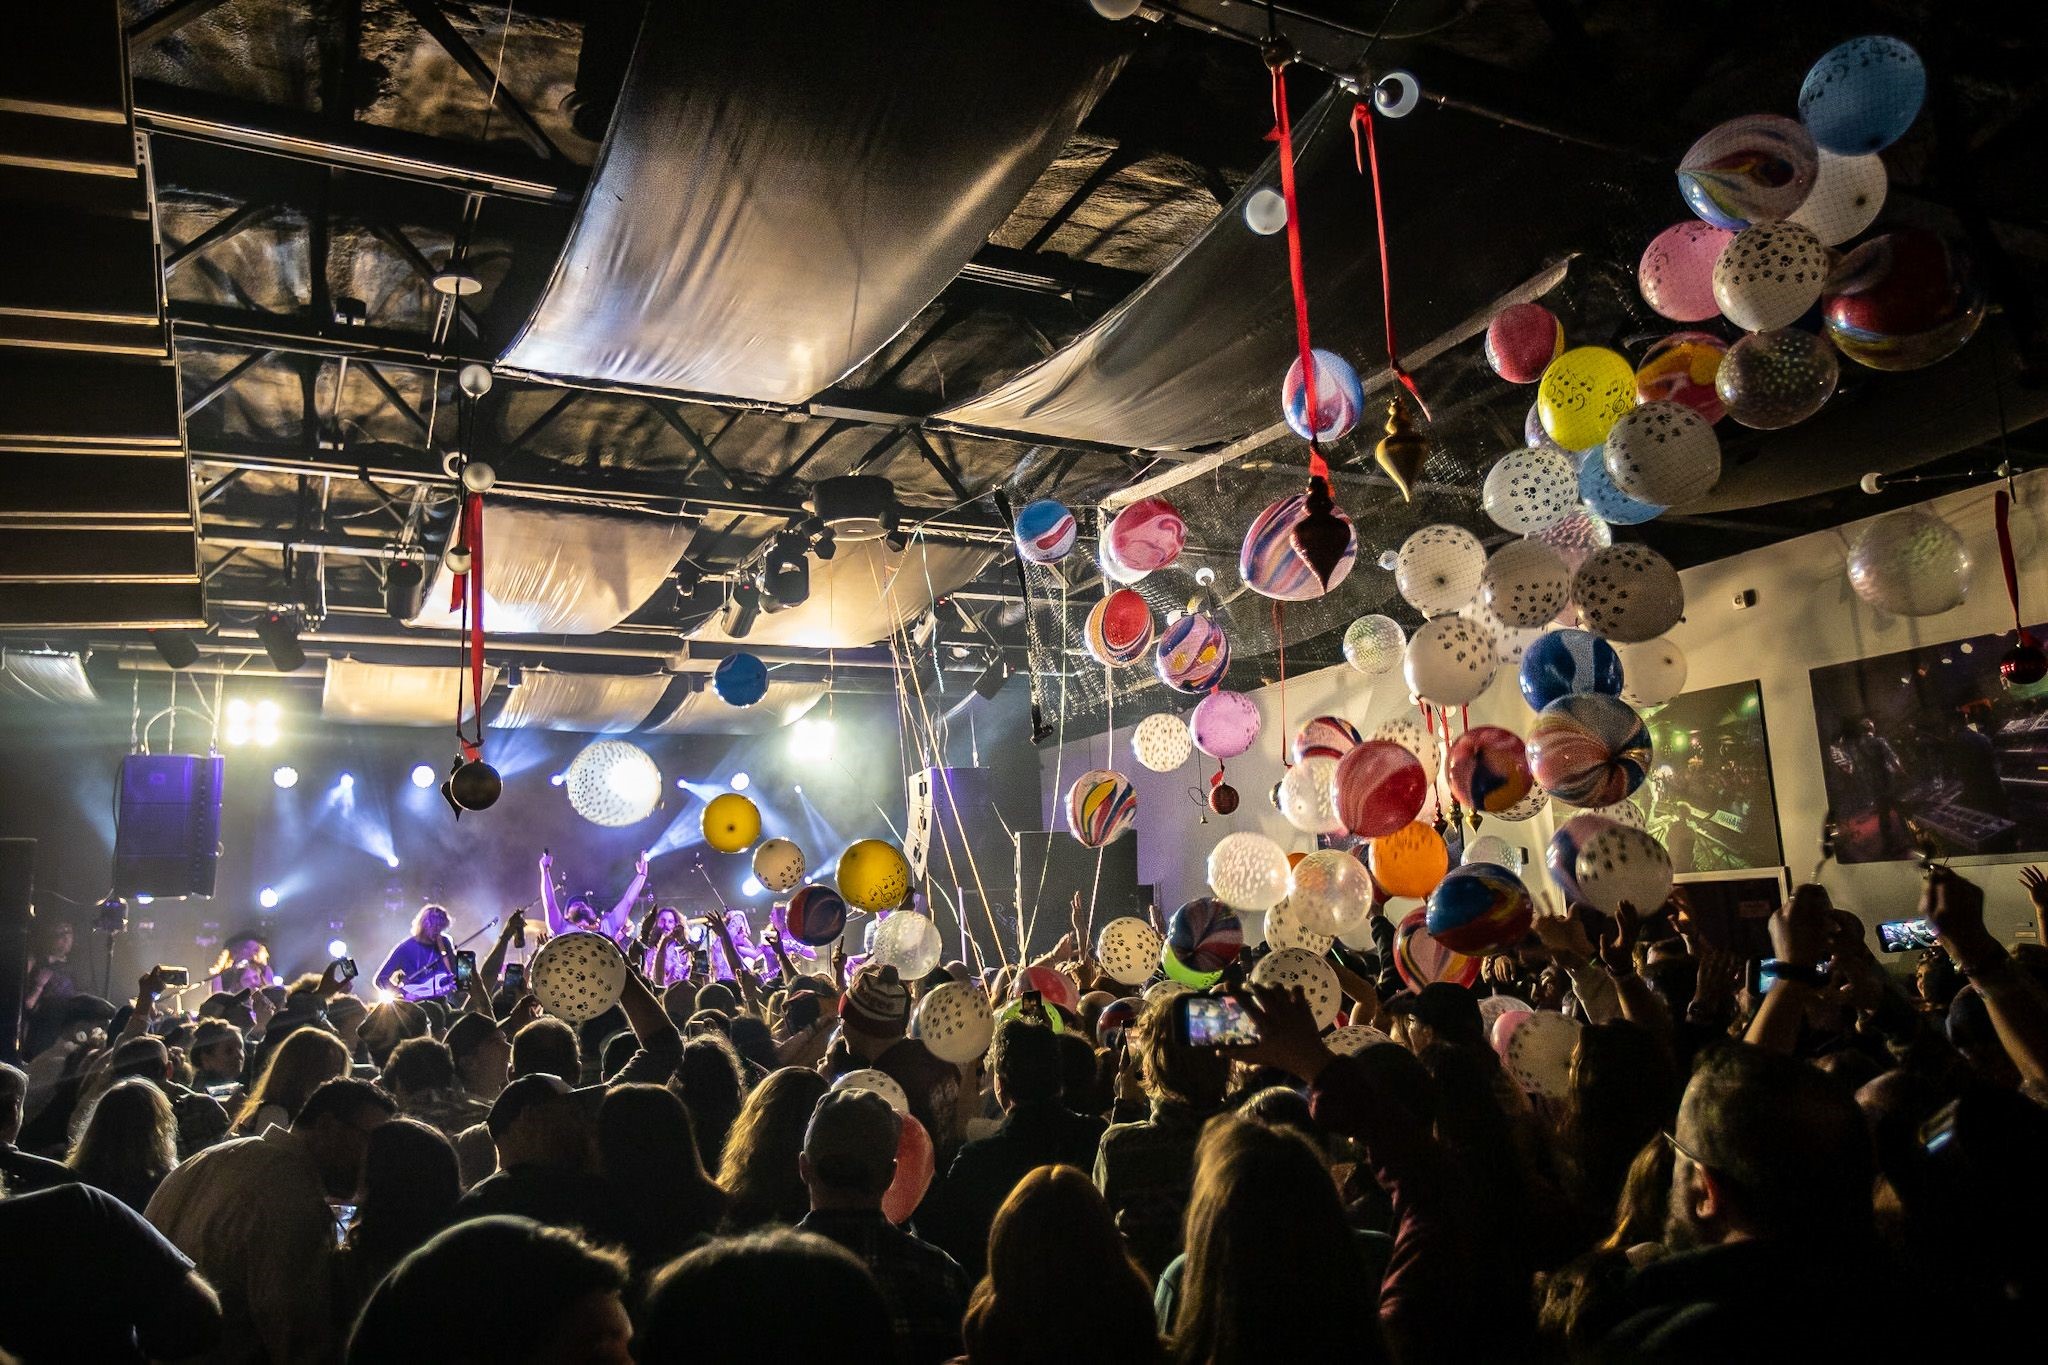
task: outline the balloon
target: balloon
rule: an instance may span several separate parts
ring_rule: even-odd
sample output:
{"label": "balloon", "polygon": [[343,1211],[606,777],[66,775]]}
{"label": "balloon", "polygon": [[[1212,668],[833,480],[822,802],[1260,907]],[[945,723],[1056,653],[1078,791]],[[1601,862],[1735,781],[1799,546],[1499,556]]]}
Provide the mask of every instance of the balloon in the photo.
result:
{"label": "balloon", "polygon": [[1543,633],[1542,628],[1512,626],[1502,619],[1485,600],[1483,594],[1457,614],[1472,624],[1492,640],[1496,663],[1512,671],[1518,666],[1528,645]]}
{"label": "balloon", "polygon": [[1797,101],[1801,119],[1818,147],[1847,156],[1875,153],[1897,140],[1913,123],[1925,98],[1926,73],[1918,53],[1909,45],[1896,37],[1872,35],[1847,40],[1824,54],[1805,75]]}
{"label": "balloon", "polygon": [[909,1115],[908,1097],[902,1085],[886,1072],[871,1068],[864,1068],[845,1073],[833,1080],[830,1087],[834,1090],[846,1090],[859,1089],[871,1091],[887,1101],[897,1114],[907,1119]]}
{"label": "balloon", "polygon": [[1481,601],[1505,626],[1520,629],[1537,629],[1551,621],[1567,602],[1572,575],[1559,553],[1538,540],[1524,539],[1507,542],[1488,559],[1481,578]]}
{"label": "balloon", "polygon": [[1389,895],[1420,898],[1428,895],[1442,879],[1450,865],[1448,851],[1441,836],[1433,828],[1415,821],[1392,834],[1374,840],[1370,848],[1369,869],[1373,877]]}
{"label": "balloon", "polygon": [[1098,539],[1096,562],[1106,581],[1124,585],[1133,584],[1143,579],[1147,574],[1129,568],[1118,559],[1106,538]]}
{"label": "balloon", "polygon": [[1453,794],[1468,811],[1493,813],[1510,808],[1523,799],[1535,783],[1522,739],[1502,727],[1483,725],[1467,729],[1450,745],[1446,776]]}
{"label": "balloon", "polygon": [[1343,650],[1346,661],[1356,671],[1369,677],[1382,676],[1399,666],[1405,656],[1406,635],[1399,623],[1383,615],[1368,615],[1353,621],[1346,631],[1343,642]]}
{"label": "balloon", "polygon": [[1521,849],[1496,835],[1482,835],[1469,841],[1463,850],[1460,860],[1461,865],[1490,864],[1517,872],[1522,863]]}
{"label": "balloon", "polygon": [[1193,753],[1193,742],[1188,725],[1177,716],[1162,712],[1146,716],[1134,729],[1131,740],[1133,752],[1141,765],[1149,771],[1164,773],[1174,771],[1181,767]]}
{"label": "balloon", "polygon": [[[1556,551],[1569,569],[1575,571],[1592,552],[1605,548],[1612,543],[1612,533],[1607,521],[1592,511],[1582,508],[1556,525],[1530,537]],[[1599,464],[1589,459],[1587,464]],[[1600,468],[1604,478],[1604,466]]]}
{"label": "balloon", "polygon": [[1631,800],[1625,800],[1613,804],[1590,808],[1586,813],[1600,817],[1616,824],[1640,830],[1647,828],[1642,812]]}
{"label": "balloon", "polygon": [[761,843],[755,851],[752,861],[753,874],[766,890],[778,894],[790,891],[800,884],[806,869],[805,857],[800,847],[788,839],[772,838]]}
{"label": "balloon", "polygon": [[1516,997],[1504,995],[1492,995],[1481,999],[1478,1003],[1482,1025],[1490,1038],[1504,1015],[1519,1013],[1532,1013],[1534,1007],[1527,1002]]}
{"label": "balloon", "polygon": [[1129,664],[1142,656],[1153,640],[1153,623],[1150,608],[1143,596],[1132,588],[1120,588],[1097,602],[1088,615],[1084,629],[1084,644],[1090,656],[1105,667]]}
{"label": "balloon", "polygon": [[1471,622],[1456,616],[1443,616],[1424,623],[1410,642],[1403,672],[1411,691],[1425,702],[1444,707],[1462,706],[1476,699],[1491,683],[1498,669],[1493,641]]}
{"label": "balloon", "polygon": [[1574,870],[1580,891],[1587,902],[1611,915],[1625,902],[1647,916],[1662,906],[1673,884],[1673,868],[1664,846],[1646,831],[1618,825],[1594,834],[1578,852]]}
{"label": "balloon", "polygon": [[1971,581],[1972,565],[1959,534],[1940,517],[1923,508],[1909,508],[1882,516],[1865,525],[1852,542],[1848,557],[1849,580],[1858,597],[1876,607],[1900,616],[1929,616],[1948,611],[1964,603]]}
{"label": "balloon", "polygon": [[578,752],[564,776],[570,806],[584,819],[606,827],[625,827],[649,817],[662,799],[662,774],[652,758],[636,745],[620,740],[597,740]]}
{"label": "balloon", "polygon": [[1249,974],[1248,981],[1255,986],[1280,990],[1299,990],[1309,1007],[1319,1031],[1333,1026],[1339,1009],[1341,993],[1334,969],[1320,956],[1301,948],[1284,948],[1262,957]]}
{"label": "balloon", "polygon": [[1684,591],[1676,570],[1662,556],[1642,545],[1628,544],[1609,547],[1590,556],[1573,577],[1572,598],[1589,630],[1617,643],[1642,642],[1663,634],[1679,622],[1685,607]]}
{"label": "balloon", "polygon": [[1044,965],[1026,967],[1019,975],[1017,988],[1020,995],[1025,992],[1037,991],[1046,1005],[1056,1005],[1069,1012],[1079,1014],[1080,991],[1074,980],[1063,971]]}
{"label": "balloon", "polygon": [[930,918],[911,910],[899,909],[883,916],[877,925],[870,960],[884,965],[893,966],[904,981],[916,981],[929,974],[938,966],[944,952],[940,930]]}
{"label": "balloon", "polygon": [[1599,638],[1582,630],[1566,629],[1544,635],[1525,654],[1518,680],[1524,699],[1537,712],[1567,694],[1589,692],[1618,695],[1625,680],[1616,648]]}
{"label": "balloon", "polygon": [[1479,959],[1454,952],[1436,941],[1426,928],[1427,908],[1418,907],[1403,918],[1396,931],[1393,954],[1394,964],[1404,984],[1413,991],[1436,981],[1448,981],[1468,987],[1477,980],[1481,966]]}
{"label": "balloon", "polygon": [[1193,973],[1217,973],[1237,958],[1243,947],[1242,926],[1235,912],[1222,901],[1198,897],[1180,906],[1169,919],[1166,948],[1172,959]]}
{"label": "balloon", "polygon": [[1240,802],[1239,794],[1234,787],[1222,782],[1212,782],[1208,799],[1208,804],[1211,811],[1219,815],[1229,815],[1237,810]]}
{"label": "balloon", "polygon": [[1433,778],[1439,767],[1439,752],[1437,740],[1432,734],[1413,721],[1403,718],[1395,718],[1382,723],[1371,735],[1372,739],[1389,741],[1405,749],[1417,758],[1427,776]]}
{"label": "balloon", "polygon": [[1358,422],[1365,406],[1362,384],[1353,367],[1337,354],[1317,347],[1311,351],[1317,412],[1312,431],[1307,409],[1308,397],[1301,360],[1298,356],[1287,372],[1282,387],[1282,410],[1287,425],[1305,441],[1332,441],[1345,436]]}
{"label": "balloon", "polygon": [[553,935],[536,951],[528,970],[529,989],[549,1013],[575,1024],[593,1018],[612,1008],[619,1000],[629,970],[620,948],[605,934],[583,931],[573,931]]}
{"label": "balloon", "polygon": [[1778,115],[1750,115],[1721,124],[1696,141],[1681,162],[1678,172],[1680,192],[1698,217],[1716,227],[1738,231],[1757,223],[1785,219],[1802,204],[1813,186],[1818,169],[1818,150],[1811,134],[1797,121]]}
{"label": "balloon", "polygon": [[1069,789],[1065,807],[1069,832],[1087,848],[1100,848],[1122,836],[1133,824],[1136,811],[1136,794],[1130,780],[1112,770],[1091,770],[1076,780]]}
{"label": "balloon", "polygon": [[1623,800],[1642,783],[1651,760],[1651,739],[1640,717],[1625,701],[1602,693],[1580,693],[1562,697],[1541,709],[1529,731],[1529,760],[1537,781],[1556,799],[1575,806],[1601,806]]}
{"label": "balloon", "polygon": [[784,918],[791,934],[807,945],[814,947],[826,945],[841,937],[844,932],[848,910],[845,900],[831,887],[819,884],[813,884],[800,888],[794,893],[785,909]]}
{"label": "balloon", "polygon": [[1819,410],[1834,393],[1839,371],[1833,348],[1823,339],[1793,327],[1756,334],[1739,339],[1730,349],[1716,378],[1716,388],[1730,416],[1742,425],[1758,429],[1780,429],[1804,420]]}
{"label": "balloon", "polygon": [[1147,573],[1167,567],[1178,558],[1186,542],[1187,530],[1184,520],[1172,504],[1163,498],[1147,497],[1135,501],[1117,513],[1104,532],[1104,540],[1120,564],[1137,573]]}
{"label": "balloon", "polygon": [[761,817],[758,807],[748,798],[737,793],[728,792],[712,799],[702,813],[702,832],[706,843],[719,853],[738,853],[753,845],[761,835]]}
{"label": "balloon", "polygon": [[1986,299],[1976,283],[1968,259],[1939,236],[1924,229],[1912,228],[1888,233],[1861,244],[1842,259],[1823,302],[1823,316],[1829,337],[1844,355],[1868,367],[1891,372],[1929,367],[1957,351],[1975,335],[1985,315]]}
{"label": "balloon", "polygon": [[[1098,1042],[1103,1046],[1114,1049],[1121,1044],[1127,1032],[1135,1023],[1144,1001],[1136,997],[1124,997],[1113,1001],[1103,1009],[1097,1018],[1096,1029]],[[1154,986],[1173,986],[1171,982],[1158,982]]]}
{"label": "balloon", "polygon": [[1335,1053],[1346,1056],[1356,1056],[1368,1047],[1383,1044],[1393,1044],[1394,1040],[1387,1035],[1367,1025],[1351,1024],[1335,1030],[1324,1039],[1325,1044]]}
{"label": "balloon", "polygon": [[1262,834],[1244,830],[1224,836],[1211,850],[1207,860],[1207,883],[1223,904],[1248,911],[1265,911],[1285,896],[1289,867],[1287,857],[1277,844]]}
{"label": "balloon", "polygon": [[1113,919],[1104,925],[1098,936],[1095,955],[1105,972],[1122,985],[1130,986],[1142,983],[1152,975],[1163,941],[1152,925],[1137,917],[1126,916]]}
{"label": "balloon", "polygon": [[1502,1053],[1503,1067],[1525,1093],[1559,1100],[1568,1094],[1572,1063],[1581,1025],[1566,1015],[1547,1010],[1529,1012],[1506,1037]]}
{"label": "balloon", "polygon": [[767,690],[767,669],[760,659],[748,653],[735,653],[721,660],[713,671],[712,686],[717,696],[731,706],[743,708],[759,702]]}
{"label": "balloon", "polygon": [[1495,818],[1507,822],[1526,822],[1548,806],[1548,796],[1539,788],[1533,790],[1522,801],[1506,810],[1497,813]]}
{"label": "balloon", "polygon": [[1667,508],[1630,497],[1614,486],[1609,476],[1604,450],[1596,450],[1579,466],[1578,487],[1583,507],[1605,523],[1620,525],[1635,525],[1647,522],[1662,514]]}
{"label": "balloon", "polygon": [[842,854],[836,869],[836,882],[847,903],[855,908],[877,913],[900,904],[909,891],[910,869],[902,853],[892,845],[880,840],[866,839],[853,844]]}
{"label": "balloon", "polygon": [[1061,503],[1047,498],[1028,503],[1017,513],[1014,534],[1019,556],[1033,563],[1050,564],[1064,558],[1073,548],[1077,535],[1077,523],[1071,512]]}
{"label": "balloon", "polygon": [[1162,682],[1178,691],[1193,694],[1206,692],[1219,683],[1229,669],[1230,647],[1227,636],[1213,618],[1204,613],[1189,613],[1170,623],[1160,635],[1155,652],[1155,669]]}
{"label": "balloon", "polygon": [[1534,533],[1556,524],[1576,508],[1576,475],[1570,458],[1558,449],[1545,446],[1514,451],[1498,459],[1489,472],[1482,488],[1482,506],[1487,515],[1503,529],[1520,534]]}
{"label": "balloon", "polygon": [[1604,447],[1604,461],[1609,479],[1623,495],[1665,507],[1692,502],[1708,493],[1718,481],[1722,466],[1720,444],[1709,421],[1691,408],[1678,403],[1658,401],[1640,405],[1615,424]]}
{"label": "balloon", "polygon": [[[978,982],[948,981],[926,993],[916,1007],[910,1032],[940,1061],[962,1066],[985,1055],[992,1041],[993,1016],[989,1001]],[[1150,959],[1145,964],[1145,975],[1150,974]]]}
{"label": "balloon", "polygon": [[1187,727],[1195,746],[1205,754],[1220,759],[1236,758],[1251,748],[1261,729],[1261,719],[1256,704],[1245,694],[1218,689],[1202,699],[1191,714]]}
{"label": "balloon", "polygon": [[1677,322],[1700,322],[1717,316],[1720,308],[1713,294],[1712,276],[1715,263],[1734,233],[1696,220],[1668,226],[1651,241],[1639,263],[1638,282],[1642,297],[1656,313]]}
{"label": "balloon", "polygon": [[[1240,574],[1246,585],[1259,594],[1279,601],[1311,601],[1336,588],[1351,572],[1357,553],[1355,529],[1326,586],[1295,547],[1294,530],[1307,514],[1305,494],[1286,496],[1267,506],[1252,523],[1242,543],[1239,559]],[[1350,521],[1340,509],[1334,514],[1349,527]]]}
{"label": "balloon", "polygon": [[1287,220],[1287,211],[1284,196],[1271,188],[1263,188],[1256,191],[1247,199],[1243,212],[1248,227],[1257,234],[1270,236],[1283,231]]}
{"label": "balloon", "polygon": [[1688,667],[1686,657],[1677,645],[1666,637],[1649,641],[1625,644],[1618,647],[1624,682],[1621,694],[1623,700],[1638,708],[1654,707],[1670,700],[1683,691]]}
{"label": "balloon", "polygon": [[1710,424],[1717,422],[1726,414],[1714,382],[1729,346],[1713,333],[1680,330],[1653,343],[1636,369],[1636,392],[1640,403],[1675,402],[1690,408]]}
{"label": "balloon", "polygon": [[1763,223],[1738,233],[1715,263],[1713,275],[1714,294],[1723,315],[1736,326],[1752,332],[1781,328],[1799,319],[1819,297],[1830,269],[1830,251],[1804,226],[1790,221]]}
{"label": "balloon", "polygon": [[1888,175],[1882,159],[1876,155],[1842,156],[1822,150],[1815,188],[1790,220],[1808,228],[1826,246],[1838,246],[1867,229],[1882,210],[1888,191]]}
{"label": "balloon", "polygon": [[1545,862],[1551,878],[1558,887],[1568,904],[1585,899],[1577,880],[1577,861],[1580,851],[1598,834],[1608,829],[1621,827],[1615,821],[1591,812],[1574,815],[1557,826],[1546,849]]}
{"label": "balloon", "polygon": [[1176,954],[1170,945],[1161,951],[1160,968],[1167,980],[1154,983],[1145,990],[1145,999],[1153,999],[1156,992],[1174,992],[1181,988],[1207,990],[1223,977],[1222,971],[1200,972],[1186,965]]}
{"label": "balloon", "polygon": [[1545,431],[1561,446],[1574,450],[1585,450],[1602,442],[1615,421],[1634,405],[1634,370],[1623,356],[1609,348],[1588,346],[1568,350],[1544,370],[1538,389],[1539,414]]}
{"label": "balloon", "polygon": [[1373,839],[1393,833],[1416,819],[1426,799],[1429,783],[1421,763],[1413,753],[1388,739],[1364,740],[1338,760],[1333,776],[1338,814],[1346,828],[1355,835]]}
{"label": "balloon", "polygon": [[1477,537],[1463,528],[1442,523],[1423,527],[1410,535],[1400,548],[1395,566],[1396,586],[1404,599],[1427,617],[1453,613],[1476,595],[1486,556]]}
{"label": "balloon", "polygon": [[1490,320],[1485,336],[1484,351],[1487,362],[1498,376],[1511,383],[1524,384],[1536,382],[1544,370],[1563,350],[1564,335],[1561,323],[1550,310],[1537,303],[1526,302],[1507,306]]}
{"label": "balloon", "polygon": [[1507,868],[1487,863],[1468,863],[1449,871],[1428,898],[1425,923],[1431,935],[1443,946],[1455,952],[1476,956],[1511,947],[1528,933],[1533,920],[1534,904],[1521,879]]}
{"label": "balloon", "polygon": [[1365,867],[1349,852],[1328,848],[1308,854],[1291,870],[1287,900],[1289,915],[1310,931],[1334,936],[1353,933],[1366,924],[1373,905],[1372,883]]}
{"label": "balloon", "polygon": [[1280,783],[1280,809],[1288,823],[1306,834],[1337,834],[1345,832],[1345,827],[1336,810],[1333,788],[1337,760],[1317,756],[1291,766]]}
{"label": "balloon", "polygon": [[1339,759],[1363,739],[1357,727],[1342,717],[1325,715],[1312,718],[1303,724],[1294,737],[1290,751],[1292,760],[1297,763],[1312,757]]}
{"label": "balloon", "polygon": [[1333,935],[1313,932],[1301,923],[1284,897],[1266,913],[1264,929],[1266,943],[1275,950],[1292,947],[1304,949],[1320,957],[1328,952],[1336,940]]}

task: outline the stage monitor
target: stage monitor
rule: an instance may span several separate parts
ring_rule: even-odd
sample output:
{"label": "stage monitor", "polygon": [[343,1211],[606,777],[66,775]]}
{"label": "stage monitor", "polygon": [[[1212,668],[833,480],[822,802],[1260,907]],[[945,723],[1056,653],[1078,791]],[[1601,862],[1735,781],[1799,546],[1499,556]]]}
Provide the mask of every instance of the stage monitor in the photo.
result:
{"label": "stage monitor", "polygon": [[132,754],[123,759],[120,777],[112,889],[120,896],[145,894],[157,897],[213,896],[218,858],[224,765],[222,756]]}

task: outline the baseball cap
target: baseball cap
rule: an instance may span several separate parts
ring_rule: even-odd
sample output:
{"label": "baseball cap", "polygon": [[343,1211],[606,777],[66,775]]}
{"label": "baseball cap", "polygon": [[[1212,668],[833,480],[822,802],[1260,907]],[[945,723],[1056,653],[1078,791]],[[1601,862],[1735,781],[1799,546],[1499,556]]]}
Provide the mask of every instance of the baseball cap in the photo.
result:
{"label": "baseball cap", "polygon": [[873,1091],[854,1087],[829,1091],[818,1100],[806,1129],[803,1150],[821,1181],[842,1188],[885,1189],[891,1177],[901,1134],[902,1121],[888,1101]]}
{"label": "baseball cap", "polygon": [[571,1094],[571,1088],[561,1078],[545,1073],[531,1073],[510,1082],[492,1104],[486,1119],[487,1129],[494,1139],[502,1137],[526,1114],[536,1108]]}

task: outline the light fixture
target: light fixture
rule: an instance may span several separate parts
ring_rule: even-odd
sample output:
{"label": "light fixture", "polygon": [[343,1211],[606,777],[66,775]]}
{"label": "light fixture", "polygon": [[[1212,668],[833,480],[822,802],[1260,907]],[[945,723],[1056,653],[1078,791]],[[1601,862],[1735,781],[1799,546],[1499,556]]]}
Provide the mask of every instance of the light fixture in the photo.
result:
{"label": "light fixture", "polygon": [[331,959],[340,959],[348,957],[348,946],[345,940],[337,938],[329,941],[327,947],[328,954]]}
{"label": "light fixture", "polygon": [[478,278],[464,270],[452,266],[434,274],[430,280],[431,287],[438,293],[454,297],[468,297],[480,293],[483,286]]}
{"label": "light fixture", "polygon": [[337,779],[337,787],[344,792],[352,791],[355,780],[351,773],[342,772]]}
{"label": "light fixture", "polygon": [[418,764],[411,770],[410,779],[413,786],[422,789],[428,789],[435,785],[438,775],[436,771],[432,766],[425,764]]}
{"label": "light fixture", "polygon": [[805,717],[797,721],[791,728],[789,746],[792,756],[800,760],[813,761],[829,759],[834,751],[836,740],[836,726],[829,717]]}
{"label": "light fixture", "polygon": [[198,645],[187,631],[174,629],[149,630],[151,642],[166,665],[173,670],[181,670],[197,662],[199,655]]}
{"label": "light fixture", "polygon": [[384,584],[384,603],[387,614],[394,619],[402,622],[409,621],[418,616],[424,608],[425,584],[424,566],[418,560],[400,559],[392,562],[387,569]]}
{"label": "light fixture", "polygon": [[764,892],[765,887],[756,876],[749,875],[742,884],[741,889],[743,895],[749,897],[759,896]]}
{"label": "light fixture", "polygon": [[388,868],[395,869],[400,866],[401,861],[398,855],[394,852],[386,855],[385,860]]}
{"label": "light fixture", "polygon": [[814,487],[808,506],[818,522],[840,540],[852,541],[874,539],[894,530],[897,524],[895,491],[888,479],[871,475],[846,475],[820,480]]}
{"label": "light fixture", "polygon": [[295,787],[299,780],[299,773],[295,768],[289,765],[281,765],[274,770],[273,775],[274,784],[281,789],[289,789]]}
{"label": "light fixture", "polygon": [[549,776],[549,782],[551,786],[559,787],[563,786],[566,780],[566,773],[562,772],[557,772]]}
{"label": "light fixture", "polygon": [[139,893],[133,898],[138,905],[148,905],[153,904],[154,900],[153,895],[146,893]]}
{"label": "light fixture", "polygon": [[749,634],[760,614],[761,604],[759,591],[751,581],[741,581],[733,586],[731,595],[723,610],[720,623],[723,633],[733,639],[743,639]]}
{"label": "light fixture", "polygon": [[757,572],[757,582],[763,607],[772,611],[798,606],[808,598],[810,587],[807,547],[803,537],[792,530],[783,530],[774,536]]}
{"label": "light fixture", "polygon": [[734,774],[729,783],[731,790],[738,792],[744,792],[750,785],[750,775],[742,770]]}
{"label": "light fixture", "polygon": [[680,598],[689,599],[703,580],[703,570],[686,557],[677,564],[674,577],[675,590]]}
{"label": "light fixture", "polygon": [[259,905],[265,909],[273,909],[279,904],[280,896],[274,887],[266,886],[259,891],[258,897]]}
{"label": "light fixture", "polygon": [[[280,725],[280,709],[275,701],[267,699],[252,703],[243,698],[233,698],[226,705],[223,718],[222,741],[231,748],[245,745],[268,746],[278,741]],[[280,786],[292,785],[273,774]]]}
{"label": "light fixture", "polygon": [[817,532],[812,541],[812,551],[819,561],[828,562],[832,560],[836,552],[836,537],[830,529]]}
{"label": "light fixture", "polygon": [[802,795],[803,789],[800,784],[793,784],[792,788],[793,794]]}
{"label": "light fixture", "polygon": [[255,621],[255,631],[273,667],[281,672],[294,672],[305,665],[306,655],[298,640],[300,628],[296,615],[288,609],[271,609]]}

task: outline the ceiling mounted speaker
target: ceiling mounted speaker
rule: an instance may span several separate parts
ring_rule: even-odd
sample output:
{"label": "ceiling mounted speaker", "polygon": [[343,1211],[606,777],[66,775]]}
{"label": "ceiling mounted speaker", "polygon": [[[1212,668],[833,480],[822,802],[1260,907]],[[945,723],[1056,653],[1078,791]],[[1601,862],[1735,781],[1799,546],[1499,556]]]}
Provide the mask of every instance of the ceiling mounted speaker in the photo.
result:
{"label": "ceiling mounted speaker", "polygon": [[849,475],[822,480],[815,485],[808,506],[815,516],[840,541],[870,540],[882,537],[897,526],[897,514],[893,485],[884,477],[863,475]]}

